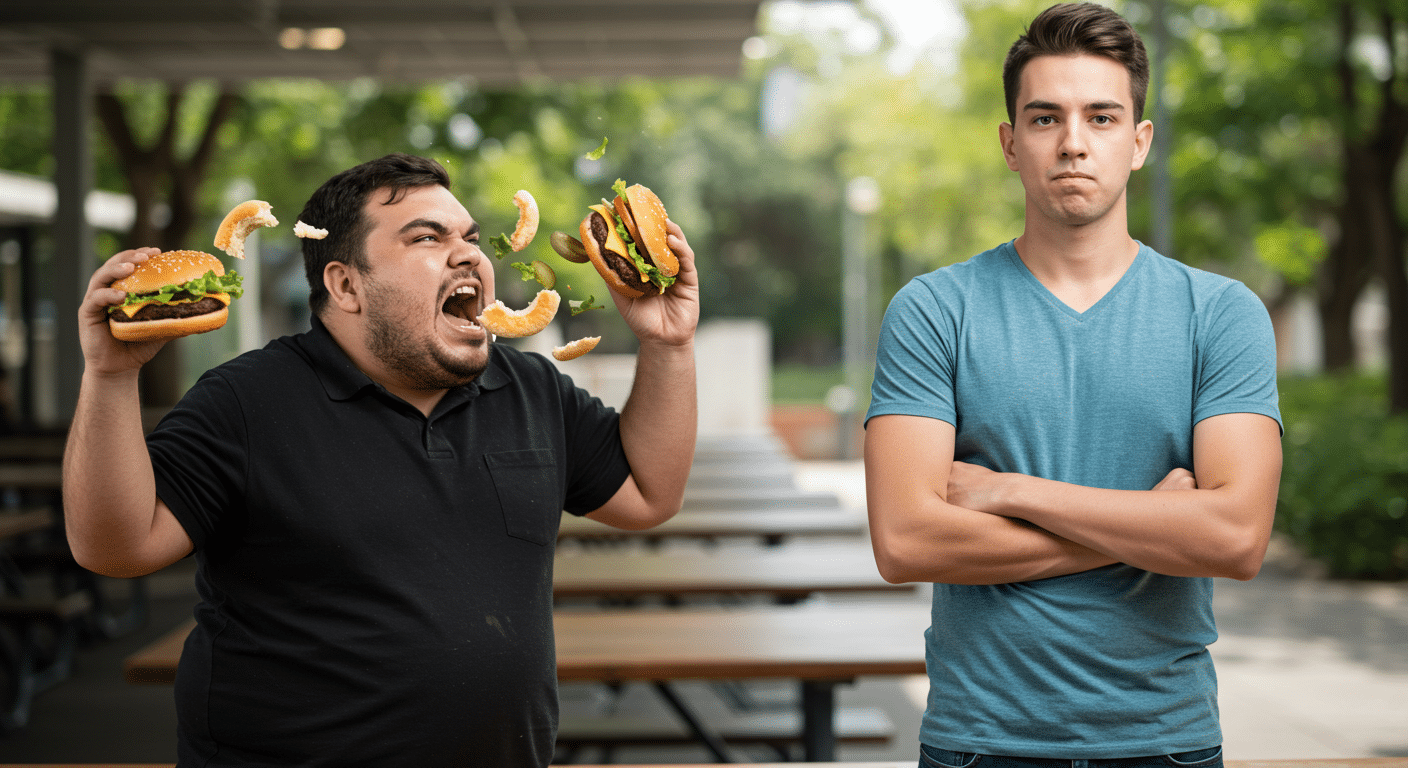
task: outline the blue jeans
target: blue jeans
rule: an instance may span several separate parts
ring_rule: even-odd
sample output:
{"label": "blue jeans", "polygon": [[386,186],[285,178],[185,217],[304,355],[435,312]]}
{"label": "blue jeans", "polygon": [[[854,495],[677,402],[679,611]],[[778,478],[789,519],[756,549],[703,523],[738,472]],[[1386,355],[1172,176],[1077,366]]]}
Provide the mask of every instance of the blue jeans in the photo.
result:
{"label": "blue jeans", "polygon": [[921,744],[919,768],[1222,768],[1223,760],[1221,746],[1211,748],[1167,755],[1087,760],[1068,760],[997,756],[949,751]]}

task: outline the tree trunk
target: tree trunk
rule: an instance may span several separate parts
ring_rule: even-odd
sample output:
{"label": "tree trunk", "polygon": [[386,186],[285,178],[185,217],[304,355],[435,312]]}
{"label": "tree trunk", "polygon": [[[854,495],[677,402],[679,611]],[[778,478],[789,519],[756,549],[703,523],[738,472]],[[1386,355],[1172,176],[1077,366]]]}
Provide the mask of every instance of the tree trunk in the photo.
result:
{"label": "tree trunk", "polygon": [[[188,248],[188,239],[199,219],[198,202],[199,191],[214,155],[216,135],[234,107],[236,95],[223,90],[208,115],[199,143],[189,159],[182,161],[175,156],[175,139],[184,93],[179,85],[171,85],[167,93],[165,121],[159,136],[150,147],[140,146],[134,136],[122,101],[112,92],[98,93],[96,110],[126,177],[129,192],[134,198],[136,217],[124,243],[129,248],[152,246],[167,250]],[[168,343],[140,372],[142,406],[164,408],[175,404],[183,394],[184,365],[181,338]],[[160,194],[163,189],[167,190],[166,201],[170,214],[159,226],[154,214],[161,203]]]}
{"label": "tree trunk", "polygon": [[1386,286],[1389,305],[1388,359],[1391,410],[1408,411],[1408,272],[1405,267],[1405,230],[1399,219],[1394,179],[1408,143],[1408,108],[1398,91],[1404,73],[1398,67],[1397,20],[1386,10],[1380,13],[1378,31],[1389,53],[1390,75],[1379,82],[1378,111],[1372,120],[1364,120],[1353,61],[1353,46],[1357,36],[1355,4],[1346,0],[1339,5],[1339,54],[1336,66],[1345,117],[1342,130],[1344,146],[1343,182],[1344,198],[1338,214],[1339,235],[1321,272],[1320,297],[1326,368],[1334,372],[1352,368],[1355,356],[1351,328],[1353,306],[1370,278],[1378,276]]}

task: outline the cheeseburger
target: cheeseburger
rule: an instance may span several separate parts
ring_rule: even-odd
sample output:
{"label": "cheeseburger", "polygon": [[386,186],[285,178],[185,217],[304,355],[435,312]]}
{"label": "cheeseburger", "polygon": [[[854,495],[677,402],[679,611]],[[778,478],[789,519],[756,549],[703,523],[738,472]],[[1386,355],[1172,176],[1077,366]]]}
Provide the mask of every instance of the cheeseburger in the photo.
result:
{"label": "cheeseburger", "polygon": [[674,282],[679,266],[678,259],[666,244],[666,211],[660,199],[647,187],[637,184],[628,187],[618,179],[612,189],[618,194],[613,201],[590,206],[590,212],[580,225],[581,242],[589,259],[611,289],[624,296],[634,298],[651,293],[661,293]]}
{"label": "cheeseburger", "polygon": [[233,272],[227,274],[220,260],[205,252],[182,250],[159,253],[136,265],[133,274],[113,283],[111,287],[127,292],[124,303],[109,308],[109,323],[113,336],[120,341],[138,342],[173,338],[210,331],[223,326],[228,318],[228,304],[242,294],[242,276]]}

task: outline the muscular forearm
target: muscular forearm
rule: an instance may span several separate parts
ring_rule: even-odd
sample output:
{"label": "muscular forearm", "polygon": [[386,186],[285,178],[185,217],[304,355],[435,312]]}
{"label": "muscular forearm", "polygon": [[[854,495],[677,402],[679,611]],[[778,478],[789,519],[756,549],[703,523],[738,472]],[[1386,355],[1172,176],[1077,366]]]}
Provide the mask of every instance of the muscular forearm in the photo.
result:
{"label": "muscular forearm", "polygon": [[955,430],[952,424],[935,419],[892,415],[873,418],[867,427],[865,454],[867,497],[872,542],[881,576],[892,582],[933,582],[959,584],[993,584],[1019,582],[1070,574],[1112,564],[1116,560],[1095,550],[1026,523],[967,508],[947,493]]}
{"label": "muscular forearm", "polygon": [[143,553],[150,539],[157,501],[152,470],[143,435],[136,369],[124,373],[109,375],[85,373],[64,456],[63,488],[66,531],[74,557],[86,568],[112,575],[133,575],[144,570]]}
{"label": "muscular forearm", "polygon": [[669,518],[680,508],[692,461],[698,422],[694,348],[692,341],[684,344],[643,342],[640,349],[631,393],[621,415],[621,435],[634,480],[654,517],[653,524]]}
{"label": "muscular forearm", "polygon": [[1280,430],[1276,420],[1258,414],[1236,413],[1211,417],[1198,423],[1194,430],[1194,468],[1173,470],[1151,490],[1115,490],[1086,487],[1016,474],[995,473],[972,465],[955,463],[949,477],[948,499],[969,508],[1001,516],[1019,518],[1136,567],[1167,575],[1250,578],[1258,572],[1270,537],[1281,468]]}
{"label": "muscular forearm", "polygon": [[925,582],[956,584],[997,584],[1027,581],[1077,573],[1112,564],[1117,561],[1107,555],[1024,522],[956,507],[937,497],[888,510],[872,498],[869,504],[872,542],[881,576],[894,583]]}
{"label": "muscular forearm", "polygon": [[1269,536],[1269,515],[1250,515],[1238,505],[1246,503],[1228,488],[1132,491],[1090,488],[1020,475],[1005,475],[990,510],[993,514],[1019,518],[1136,567],[1168,575],[1249,578],[1257,573]]}

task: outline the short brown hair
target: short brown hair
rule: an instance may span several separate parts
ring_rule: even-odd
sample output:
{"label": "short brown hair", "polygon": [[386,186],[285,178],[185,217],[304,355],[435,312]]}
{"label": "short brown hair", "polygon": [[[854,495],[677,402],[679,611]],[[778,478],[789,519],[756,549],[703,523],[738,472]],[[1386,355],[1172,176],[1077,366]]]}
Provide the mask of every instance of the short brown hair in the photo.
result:
{"label": "short brown hair", "polygon": [[1024,34],[1018,38],[1010,48],[1003,66],[1003,82],[1008,118],[1015,124],[1016,104],[1022,71],[1033,58],[1046,55],[1063,56],[1087,54],[1107,57],[1123,65],[1129,73],[1135,120],[1142,119],[1149,83],[1149,65],[1146,50],[1139,35],[1128,21],[1113,10],[1092,2],[1069,2],[1051,6],[1033,20]]}
{"label": "short brown hair", "polygon": [[395,204],[408,189],[438,185],[449,189],[452,183],[446,170],[436,160],[400,153],[395,153],[359,165],[338,174],[327,181],[310,197],[298,219],[311,226],[328,230],[325,239],[303,239],[301,243],[307,280],[310,288],[309,305],[314,315],[319,315],[330,298],[323,281],[323,271],[330,262],[340,262],[362,271],[369,269],[365,251],[366,239],[372,224],[364,215],[364,207],[374,192],[385,189],[388,194],[384,204]]}

